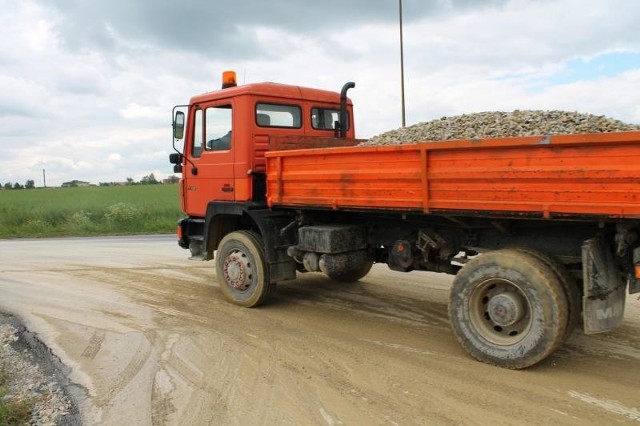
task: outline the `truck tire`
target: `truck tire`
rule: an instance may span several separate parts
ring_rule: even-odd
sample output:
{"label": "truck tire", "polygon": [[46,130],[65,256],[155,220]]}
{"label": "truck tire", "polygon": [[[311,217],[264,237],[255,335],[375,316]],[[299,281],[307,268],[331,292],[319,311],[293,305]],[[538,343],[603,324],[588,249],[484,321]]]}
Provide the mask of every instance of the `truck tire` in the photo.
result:
{"label": "truck tire", "polygon": [[356,282],[366,276],[372,268],[373,262],[368,259],[367,261],[359,262],[349,268],[342,269],[338,271],[328,271],[326,274],[333,280],[345,283],[351,283]]}
{"label": "truck tire", "polygon": [[255,232],[243,230],[229,233],[220,242],[216,256],[216,272],[223,295],[232,303],[246,307],[255,307],[264,303],[275,292],[275,283],[269,283],[267,275],[267,265],[265,259],[264,249],[261,237]]}
{"label": "truck tire", "polygon": [[550,266],[535,256],[515,249],[504,249],[483,254],[472,260],[461,269],[455,278],[450,295],[449,314],[451,325],[459,343],[477,360],[502,367],[516,369],[532,366],[546,357],[556,349],[563,340],[567,326],[567,302],[564,289],[557,275]]}
{"label": "truck tire", "polygon": [[576,280],[562,263],[553,257],[540,251],[533,249],[518,247],[517,250],[531,255],[539,259],[552,269],[562,284],[567,302],[568,315],[567,316],[567,326],[563,340],[567,340],[570,337],[579,321],[581,313],[581,294]]}

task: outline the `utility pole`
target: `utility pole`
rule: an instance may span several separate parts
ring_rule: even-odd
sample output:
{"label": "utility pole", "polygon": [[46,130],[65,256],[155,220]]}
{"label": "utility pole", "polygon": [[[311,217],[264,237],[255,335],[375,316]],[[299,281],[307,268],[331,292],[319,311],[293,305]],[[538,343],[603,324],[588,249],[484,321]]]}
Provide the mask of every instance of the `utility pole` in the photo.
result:
{"label": "utility pole", "polygon": [[402,0],[399,0],[399,17],[400,39],[400,57],[401,79],[401,92],[402,114],[402,127],[406,127],[405,108],[405,99],[404,76],[404,66],[403,43],[403,34],[402,5]]}
{"label": "utility pole", "polygon": [[46,188],[46,178],[45,169],[42,170],[43,174],[44,188]]}

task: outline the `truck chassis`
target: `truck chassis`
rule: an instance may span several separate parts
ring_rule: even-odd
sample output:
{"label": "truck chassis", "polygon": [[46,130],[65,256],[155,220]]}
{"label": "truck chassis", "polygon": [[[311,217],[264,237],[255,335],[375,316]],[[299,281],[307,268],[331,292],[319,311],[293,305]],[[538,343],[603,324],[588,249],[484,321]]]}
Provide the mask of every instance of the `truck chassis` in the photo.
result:
{"label": "truck chassis", "polygon": [[[430,215],[396,212],[269,208],[258,203],[212,202],[204,221],[183,220],[180,224],[183,248],[190,247],[194,256],[206,260],[215,259],[216,272],[223,294],[232,302],[245,307],[256,307],[266,302],[273,294],[278,282],[295,278],[302,272],[322,272],[336,281],[355,282],[365,277],[373,263],[385,263],[393,270],[401,272],[432,271],[455,275],[449,302],[449,316],[453,331],[463,347],[478,360],[503,367],[517,369],[528,367],[544,359],[569,337],[581,320],[587,334],[614,329],[623,318],[626,287],[632,292],[640,291],[631,266],[638,250],[630,250],[636,239],[635,222],[567,221]],[[617,243],[616,258],[607,250]]]}

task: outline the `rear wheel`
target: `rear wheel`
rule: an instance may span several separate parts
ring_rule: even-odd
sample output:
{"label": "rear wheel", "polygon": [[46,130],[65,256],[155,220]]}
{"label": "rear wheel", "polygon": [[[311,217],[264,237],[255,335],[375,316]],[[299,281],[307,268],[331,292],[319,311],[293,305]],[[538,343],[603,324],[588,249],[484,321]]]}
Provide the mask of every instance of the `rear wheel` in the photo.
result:
{"label": "rear wheel", "polygon": [[222,293],[230,302],[247,307],[255,307],[263,303],[271,296],[275,289],[275,283],[268,283],[267,268],[262,240],[257,233],[250,231],[236,231],[226,235],[219,244],[216,256],[216,271]]}
{"label": "rear wheel", "polygon": [[571,335],[579,321],[581,310],[581,295],[576,280],[562,263],[553,257],[537,250],[525,248],[517,248],[517,250],[534,256],[543,262],[555,272],[563,287],[567,303],[568,314],[567,315],[567,325],[564,337],[564,340],[568,339]]}
{"label": "rear wheel", "polygon": [[548,264],[531,254],[513,249],[505,249],[487,253],[477,257],[465,265],[455,278],[450,296],[449,315],[453,330],[460,343],[475,358],[484,362],[512,369],[526,368],[542,360],[557,348],[563,339],[567,326],[567,302],[563,286],[558,276]]}

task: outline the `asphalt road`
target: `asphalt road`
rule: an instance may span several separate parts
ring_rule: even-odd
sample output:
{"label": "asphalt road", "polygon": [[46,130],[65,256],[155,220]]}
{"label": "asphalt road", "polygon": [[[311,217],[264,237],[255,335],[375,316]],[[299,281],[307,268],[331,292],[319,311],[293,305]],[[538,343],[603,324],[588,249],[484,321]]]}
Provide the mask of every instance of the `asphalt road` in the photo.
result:
{"label": "asphalt road", "polygon": [[613,333],[589,337],[577,332],[557,351],[539,365],[523,371],[506,370],[473,361],[457,343],[447,323],[447,296],[450,277],[426,273],[397,274],[378,264],[360,284],[338,284],[319,274],[303,274],[296,280],[280,284],[273,302],[259,309],[246,309],[227,304],[219,291],[212,262],[191,262],[170,236],[0,241],[0,309],[16,315],[71,369],[70,378],[88,393],[79,403],[85,424],[127,424],[146,425],[185,424],[331,424],[640,424],[640,302],[637,295],[628,296],[624,324]]}

